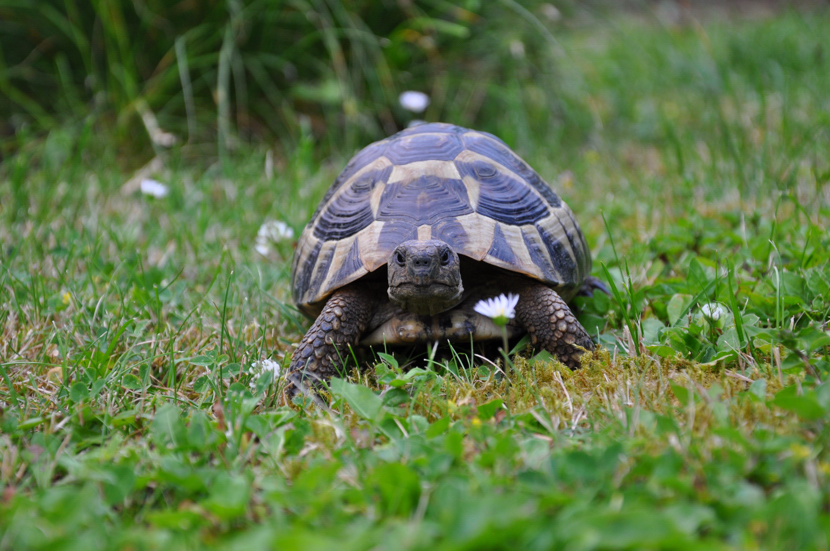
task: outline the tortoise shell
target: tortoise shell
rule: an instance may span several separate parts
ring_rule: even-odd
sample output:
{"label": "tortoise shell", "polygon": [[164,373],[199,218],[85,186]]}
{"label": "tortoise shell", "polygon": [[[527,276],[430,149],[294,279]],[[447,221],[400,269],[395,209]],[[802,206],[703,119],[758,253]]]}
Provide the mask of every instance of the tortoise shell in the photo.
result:
{"label": "tortoise shell", "polygon": [[299,238],[292,269],[292,291],[298,307],[309,316],[318,314],[326,298],[339,288],[383,267],[397,245],[411,239],[440,239],[451,245],[459,255],[531,277],[550,285],[567,299],[580,287],[591,270],[591,256],[573,212],[541,178],[501,140],[493,135],[442,123],[430,123],[410,128],[360,150],[337,178]]}

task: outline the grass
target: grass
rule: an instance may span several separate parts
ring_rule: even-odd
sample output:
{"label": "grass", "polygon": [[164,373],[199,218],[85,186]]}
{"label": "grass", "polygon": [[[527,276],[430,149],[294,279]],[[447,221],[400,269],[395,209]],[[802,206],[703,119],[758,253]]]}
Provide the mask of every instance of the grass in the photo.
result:
{"label": "grass", "polygon": [[[141,196],[94,126],[55,127],[45,140],[33,140],[4,162],[0,179],[0,332],[0,549],[304,548],[309,549],[827,549],[830,545],[830,333],[830,186],[830,107],[826,92],[830,85],[830,17],[825,11],[808,15],[788,12],[769,19],[667,27],[622,16],[564,30],[556,38],[562,49],[559,105],[571,115],[525,136],[519,106],[483,129],[516,128],[507,138],[573,206],[595,254],[595,273],[613,285],[613,294],[580,301],[581,319],[603,346],[575,373],[544,357],[514,357],[515,368],[498,377],[490,363],[460,356],[449,362],[422,360],[408,373],[396,365],[403,359],[382,355],[366,372],[332,383],[332,413],[280,404],[281,383],[260,363],[266,358],[284,366],[308,323],[291,306],[289,289],[291,241],[276,242],[266,258],[253,250],[258,228],[267,219],[283,220],[298,233],[351,151],[342,151],[320,164],[311,133],[266,176],[267,150],[253,147],[203,169],[175,150],[152,175],[171,187],[162,200]],[[86,148],[100,148],[93,161],[76,154]]]}
{"label": "grass", "polygon": [[[392,132],[410,119],[398,102],[399,93],[411,89],[429,92],[432,101],[426,117],[450,117],[470,127],[483,120],[495,120],[508,109],[520,124],[505,124],[501,134],[532,144],[532,130],[543,129],[568,113],[548,91],[557,89],[555,39],[540,18],[555,28],[565,25],[543,15],[552,7],[541,0],[451,3],[428,0],[408,3],[323,0],[258,0],[247,2],[136,3],[123,0],[76,2],[0,0],[0,93],[8,100],[0,104],[0,155],[10,155],[28,146],[32,137],[54,132],[62,141],[77,141],[84,126],[105,127],[109,145],[118,144],[124,156],[163,150],[177,140],[180,154],[203,161],[211,155],[223,159],[245,143],[277,142],[280,151],[298,148],[309,131],[316,136],[315,150],[325,152],[349,151]],[[520,77],[524,85],[505,89],[501,83]],[[510,48],[524,44],[521,56],[512,55]]]}

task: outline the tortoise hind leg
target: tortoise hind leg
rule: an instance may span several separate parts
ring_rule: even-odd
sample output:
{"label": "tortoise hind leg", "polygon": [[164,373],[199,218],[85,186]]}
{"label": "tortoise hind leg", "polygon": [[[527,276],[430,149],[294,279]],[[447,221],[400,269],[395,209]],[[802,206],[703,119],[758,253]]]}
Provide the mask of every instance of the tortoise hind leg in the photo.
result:
{"label": "tortoise hind leg", "polygon": [[344,287],[331,296],[322,311],[303,338],[293,356],[286,375],[289,384],[286,388],[287,395],[292,398],[299,391],[307,394],[310,387],[320,387],[333,376],[339,374],[342,361],[348,357],[350,346],[356,345],[372,318],[375,308],[375,300],[368,290],[358,287]]}
{"label": "tortoise hind leg", "polygon": [[588,276],[583,284],[577,294],[580,296],[592,297],[595,290],[599,290],[607,295],[611,294],[607,286],[598,278],[592,276]]}
{"label": "tortoise hind leg", "polygon": [[577,320],[565,302],[555,291],[540,283],[529,283],[519,290],[520,299],[515,309],[516,319],[527,331],[535,347],[544,349],[555,355],[562,363],[572,369],[580,368],[580,358],[585,350],[594,350],[594,345],[586,331]]}

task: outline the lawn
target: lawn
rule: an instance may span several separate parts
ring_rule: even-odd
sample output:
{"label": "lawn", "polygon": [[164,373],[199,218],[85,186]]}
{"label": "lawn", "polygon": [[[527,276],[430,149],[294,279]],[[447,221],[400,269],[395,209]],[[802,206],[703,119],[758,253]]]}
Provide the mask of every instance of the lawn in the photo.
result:
{"label": "lawn", "polygon": [[[594,254],[594,272],[613,292],[579,300],[580,319],[601,346],[574,373],[545,355],[518,350],[504,367],[459,348],[448,361],[424,353],[413,359],[377,353],[364,370],[331,385],[331,411],[282,403],[282,372],[309,323],[290,303],[290,264],[295,238],[256,239],[263,223],[280,220],[298,236],[330,184],[359,144],[334,146],[307,128],[290,148],[276,150],[255,142],[228,151],[197,147],[125,160],[90,123],[66,124],[30,137],[0,164],[0,550],[49,549],[822,549],[830,546],[830,140],[830,11],[747,18],[706,15],[673,23],[626,13],[575,21],[545,38],[556,53],[555,125],[542,126],[522,107],[548,92],[530,72],[513,74],[499,89],[509,110],[481,128],[498,133],[546,179],[573,208]],[[140,193],[139,180],[151,177],[168,187],[163,198]],[[467,122],[446,100],[445,122]]]}

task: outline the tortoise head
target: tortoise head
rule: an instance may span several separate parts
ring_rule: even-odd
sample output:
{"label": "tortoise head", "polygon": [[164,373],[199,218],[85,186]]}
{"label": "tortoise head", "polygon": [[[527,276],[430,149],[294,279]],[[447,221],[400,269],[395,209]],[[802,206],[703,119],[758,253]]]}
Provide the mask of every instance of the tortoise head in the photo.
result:
{"label": "tortoise head", "polygon": [[461,301],[463,289],[458,255],[446,242],[438,240],[409,240],[398,245],[392,253],[388,261],[388,295],[392,302],[404,309],[420,315],[434,315],[454,307]]}

